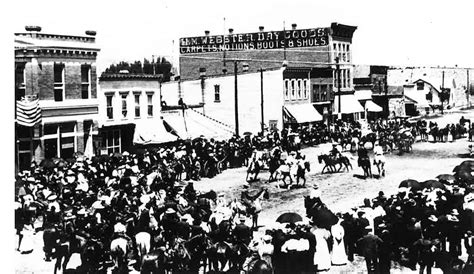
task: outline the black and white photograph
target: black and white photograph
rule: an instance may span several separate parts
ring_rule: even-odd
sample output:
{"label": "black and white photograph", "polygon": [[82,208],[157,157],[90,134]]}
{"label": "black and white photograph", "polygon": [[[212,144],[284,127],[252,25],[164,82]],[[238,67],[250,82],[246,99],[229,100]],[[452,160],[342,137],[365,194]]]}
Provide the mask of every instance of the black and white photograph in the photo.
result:
{"label": "black and white photograph", "polygon": [[385,273],[474,273],[474,51],[473,18],[474,5],[467,1],[352,1],[282,0],[268,1],[185,0],[93,1],[27,0],[10,4],[2,24],[9,29],[3,35],[6,68],[2,131],[4,178],[2,189],[6,215],[1,234],[11,240],[3,243],[15,274],[91,273],[235,273],[240,274]]}

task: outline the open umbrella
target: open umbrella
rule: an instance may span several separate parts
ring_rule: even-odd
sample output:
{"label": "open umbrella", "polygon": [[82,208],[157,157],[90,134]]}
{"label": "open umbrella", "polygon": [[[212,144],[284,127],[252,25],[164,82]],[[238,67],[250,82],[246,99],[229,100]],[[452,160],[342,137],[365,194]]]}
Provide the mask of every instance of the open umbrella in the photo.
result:
{"label": "open umbrella", "polygon": [[403,180],[400,184],[399,187],[411,188],[414,192],[415,191],[423,189],[422,185],[417,181],[412,179],[405,179],[407,180]]}
{"label": "open umbrella", "polygon": [[435,180],[427,180],[422,183],[422,186],[425,188],[433,188],[446,189],[445,185],[439,181]]}
{"label": "open umbrella", "polygon": [[450,185],[454,184],[455,180],[455,177],[453,175],[449,174],[441,174],[436,177],[440,182],[441,182],[445,184],[449,184]]}
{"label": "open umbrella", "polygon": [[326,207],[322,207],[320,208],[312,211],[310,215],[311,215],[314,224],[320,228],[324,228],[330,230],[332,226],[336,224],[338,221],[338,217],[330,210]]}
{"label": "open umbrella", "polygon": [[283,223],[294,223],[303,221],[303,219],[299,214],[292,212],[288,212],[280,215],[276,220],[276,222]]}
{"label": "open umbrella", "polygon": [[251,135],[253,134],[250,132],[244,132],[243,134],[244,136]]}

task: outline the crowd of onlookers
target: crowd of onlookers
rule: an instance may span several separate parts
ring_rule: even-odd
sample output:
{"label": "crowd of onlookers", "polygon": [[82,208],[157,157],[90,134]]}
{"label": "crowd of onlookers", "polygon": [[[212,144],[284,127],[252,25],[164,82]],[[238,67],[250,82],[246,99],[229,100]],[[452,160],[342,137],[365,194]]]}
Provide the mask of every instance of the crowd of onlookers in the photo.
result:
{"label": "crowd of onlookers", "polygon": [[[175,251],[181,240],[188,243],[197,237],[208,237],[210,244],[205,247],[211,250],[224,241],[231,249],[243,243],[248,249],[243,262],[236,258],[234,263],[240,268],[251,269],[256,258],[265,261],[277,273],[321,271],[353,260],[356,253],[365,257],[368,270],[389,273],[392,260],[414,269],[418,262],[420,268],[465,269],[472,272],[473,240],[472,236],[474,199],[467,180],[442,181],[440,185],[421,184],[422,187],[401,189],[398,194],[387,197],[381,192],[377,198],[364,200],[364,205],[344,214],[337,214],[339,220],[330,227],[318,227],[310,223],[293,223],[268,229],[263,237],[254,237],[251,229],[245,224],[246,218],[235,218],[227,222],[229,216],[236,217],[236,212],[232,207],[232,202],[213,192],[197,193],[192,182],[182,185],[183,180],[199,180],[202,176],[213,177],[224,169],[245,166],[253,151],[279,146],[288,151],[299,150],[301,146],[331,141],[353,143],[352,138],[382,138],[405,129],[422,140],[424,135],[444,132],[441,139],[434,137],[433,141],[450,141],[460,137],[467,132],[462,123],[439,129],[435,123],[378,120],[365,127],[361,124],[338,121],[335,125],[270,132],[266,135],[236,137],[223,141],[203,138],[137,153],[88,158],[78,154],[73,161],[45,161],[39,165],[32,163],[31,169],[20,172],[16,179],[16,195],[15,226],[18,236],[18,251],[29,254],[34,248],[33,235],[42,230],[44,234],[44,253],[47,261],[79,253],[84,256],[85,245],[95,243],[100,251],[97,259],[102,265],[112,260],[110,245],[114,239],[123,238],[129,243],[131,252],[127,256],[130,261],[141,262],[136,237],[141,231],[151,235],[150,250],[162,249],[165,257],[174,259],[165,262],[171,271],[194,270],[201,268],[197,249],[192,251],[187,261],[177,255]],[[460,260],[462,242],[470,255],[467,261]],[[321,194],[317,190],[312,190],[310,197],[320,200]],[[62,266],[58,263],[54,270]]]}

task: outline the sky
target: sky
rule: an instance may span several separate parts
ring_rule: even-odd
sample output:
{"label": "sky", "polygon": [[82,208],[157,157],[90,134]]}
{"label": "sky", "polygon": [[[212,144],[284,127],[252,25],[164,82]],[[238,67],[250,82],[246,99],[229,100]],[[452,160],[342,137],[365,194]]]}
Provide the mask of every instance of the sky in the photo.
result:
{"label": "sky", "polygon": [[83,35],[85,30],[97,30],[97,42],[101,50],[98,60],[99,72],[113,62],[151,59],[153,55],[164,56],[177,61],[179,37],[202,36],[207,29],[213,34],[221,34],[229,28],[233,28],[235,33],[256,32],[259,26],[264,26],[266,31],[283,29],[283,23],[289,29],[292,23],[297,23],[299,28],[328,27],[332,21],[358,27],[354,34],[352,50],[354,64],[365,64],[417,66],[421,65],[474,67],[474,55],[472,51],[474,36],[472,32],[472,12],[474,5],[466,1],[400,1],[308,0],[274,1],[240,0],[236,1],[214,0],[187,1],[173,0],[154,0],[116,1],[94,0],[68,1],[46,0],[39,1],[26,0],[16,2],[14,15],[9,22],[12,32],[24,32],[24,25],[40,25],[43,33],[55,33]]}

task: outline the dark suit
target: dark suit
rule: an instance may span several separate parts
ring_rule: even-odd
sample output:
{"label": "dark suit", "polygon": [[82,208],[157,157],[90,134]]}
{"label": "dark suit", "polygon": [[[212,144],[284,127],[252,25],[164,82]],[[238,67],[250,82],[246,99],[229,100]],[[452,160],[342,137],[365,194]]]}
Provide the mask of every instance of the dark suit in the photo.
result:
{"label": "dark suit", "polygon": [[233,231],[234,236],[237,242],[244,243],[247,245],[250,243],[252,235],[252,232],[250,228],[246,225],[242,223],[238,224],[237,224]]}
{"label": "dark suit", "polygon": [[368,273],[373,273],[377,272],[379,268],[378,263],[378,258],[380,245],[384,242],[377,236],[372,234],[368,234],[359,239],[357,242],[363,256],[365,257]]}

